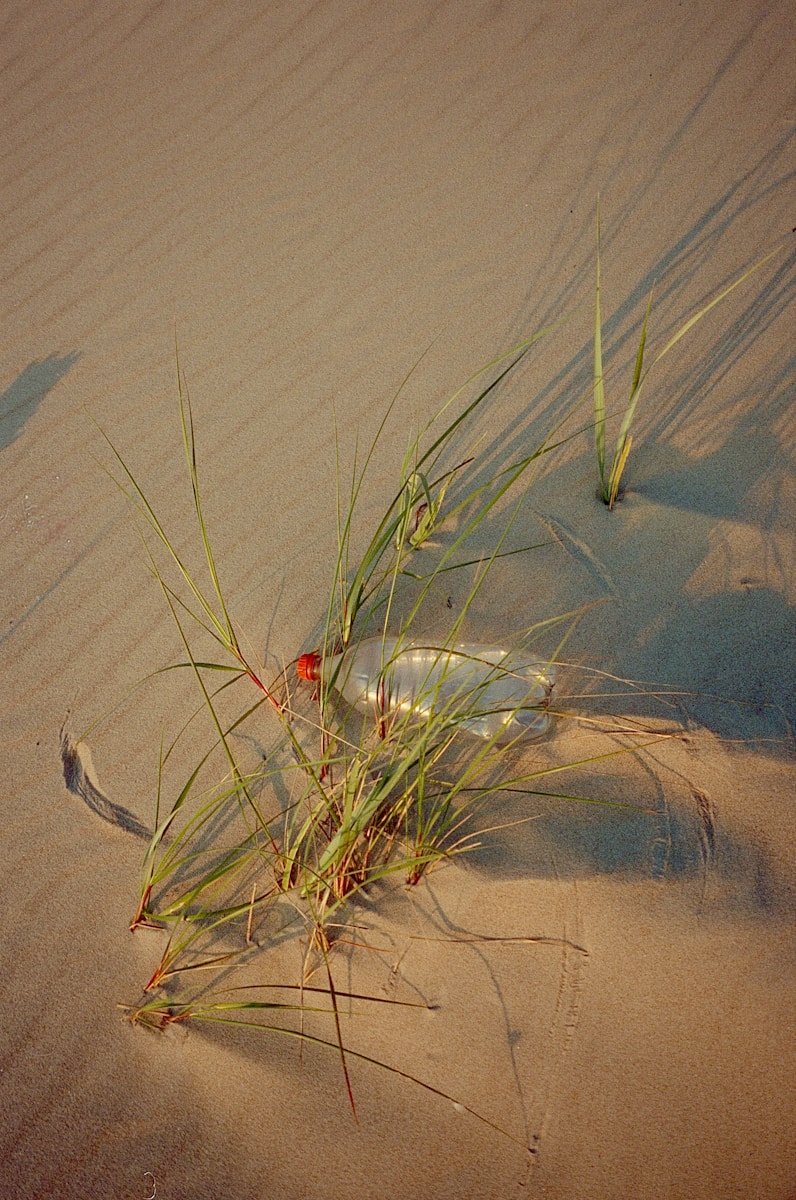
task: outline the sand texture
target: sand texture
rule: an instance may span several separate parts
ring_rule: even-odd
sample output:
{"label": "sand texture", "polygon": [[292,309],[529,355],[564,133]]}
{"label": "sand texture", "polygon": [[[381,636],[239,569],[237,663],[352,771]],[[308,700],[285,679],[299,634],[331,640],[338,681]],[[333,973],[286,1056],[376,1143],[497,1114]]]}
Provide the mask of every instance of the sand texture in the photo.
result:
{"label": "sand texture", "polygon": [[[0,1192],[8,1197],[308,1200],[792,1200],[796,1195],[795,893],[796,406],[794,402],[794,104],[796,20],[792,3],[500,0],[7,1],[0,6],[3,290],[0,395],[0,552],[2,556],[2,838],[0,842]],[[474,470],[485,478],[559,429],[566,440],[540,463],[510,539],[543,547],[501,560],[467,620],[467,637],[479,641],[588,605],[565,648],[562,686],[590,721],[565,720],[526,753],[549,767],[616,750],[629,721],[665,738],[642,750],[579,768],[561,789],[639,810],[506,795],[495,799],[481,846],[406,889],[399,880],[350,914],[369,950],[340,947],[333,957],[339,987],[427,1007],[343,1006],[345,1044],[434,1085],[448,1100],[397,1075],[351,1059],[355,1123],[336,1054],[273,1036],[189,1026],[158,1035],[131,1026],[117,1005],[136,1002],[162,950],[162,934],[128,930],[154,801],[161,728],[182,725],[198,702],[189,679],[166,679],[130,695],[137,681],[182,653],[127,502],[102,468],[112,465],[99,425],[133,465],[181,548],[194,555],[197,539],[179,429],[174,339],[192,398],[208,523],[233,616],[258,658],[275,669],[318,644],[336,550],[335,479],[347,475],[410,369],[360,504],[363,531],[391,493],[408,432],[478,367],[542,326],[568,316],[492,395],[478,421]],[[693,329],[653,372],[638,408],[625,497],[611,514],[597,499],[590,396],[597,194],[602,204],[602,301],[612,438],[626,396],[647,295],[655,282],[650,347],[779,242],[779,254]],[[300,937],[264,937],[258,978],[296,983],[302,975]],[[104,714],[64,776],[59,748]],[[643,686],[602,702],[599,672]],[[439,602],[439,627],[463,600],[455,581]]]}

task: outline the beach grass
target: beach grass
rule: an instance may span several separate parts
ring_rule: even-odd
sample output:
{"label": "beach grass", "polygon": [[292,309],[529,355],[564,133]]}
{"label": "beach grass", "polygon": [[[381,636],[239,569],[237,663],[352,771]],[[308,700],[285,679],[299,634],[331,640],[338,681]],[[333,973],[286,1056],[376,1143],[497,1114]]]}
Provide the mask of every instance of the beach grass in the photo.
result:
{"label": "beach grass", "polygon": [[597,212],[597,232],[593,372],[594,424],[600,498],[610,511],[623,494],[622,481],[632,446],[633,439],[631,430],[642,389],[652,370],[696,324],[780,251],[777,246],[744,271],[681,324],[645,366],[648,326],[655,288],[650,290],[641,326],[628,400],[624,409],[612,455],[609,463],[606,448],[606,404],[604,374],[601,289],[601,223],[600,204],[598,199]]}
{"label": "beach grass", "polygon": [[[479,708],[479,694],[465,689],[418,720],[413,712],[388,714],[378,721],[348,708],[330,679],[320,678],[315,693],[294,679],[292,665],[271,682],[245,649],[224,594],[205,520],[190,395],[177,357],[180,430],[196,525],[201,575],[177,549],[137,474],[108,437],[114,477],[138,516],[148,564],[177,630],[181,658],[161,670],[189,672],[195,683],[200,704],[160,746],[154,793],[154,828],[143,858],[132,927],[165,930],[165,945],[138,1003],[126,1006],[132,1021],[154,1028],[193,1021],[240,1023],[332,1046],[339,1053],[351,1107],[355,1109],[339,1013],[340,992],[334,982],[333,952],[354,901],[394,875],[413,885],[434,864],[464,852],[480,840],[472,816],[503,792],[593,801],[551,789],[551,776],[598,761],[592,758],[549,768],[506,753],[495,737],[478,739],[461,732]],[[424,634],[428,607],[438,603],[442,580],[455,570],[467,578],[466,591],[438,644],[443,651],[457,645],[476,598],[489,586],[494,565],[506,553],[532,552],[533,546],[507,550],[507,538],[523,505],[536,464],[570,436],[555,430],[542,444],[483,479],[474,476],[473,421],[551,325],[477,370],[408,441],[390,500],[358,554],[359,502],[366,492],[375,451],[400,392],[392,400],[373,442],[344,490],[338,473],[337,550],[316,648],[322,661],[354,651],[363,638],[393,633],[399,647]],[[243,999],[231,980],[238,969],[249,970],[271,939],[303,929],[305,966],[301,989],[319,968],[325,975],[324,1004],[262,1000],[254,984]],[[557,659],[580,612],[555,615],[509,635],[505,648],[528,653],[545,665]],[[304,1027],[304,1015],[330,1019],[334,1031],[327,1040]],[[185,742],[197,748],[191,769],[173,777]],[[632,730],[634,749],[658,739]],[[560,700],[549,707],[563,720],[569,714]],[[252,758],[249,745],[255,740],[266,749]]]}

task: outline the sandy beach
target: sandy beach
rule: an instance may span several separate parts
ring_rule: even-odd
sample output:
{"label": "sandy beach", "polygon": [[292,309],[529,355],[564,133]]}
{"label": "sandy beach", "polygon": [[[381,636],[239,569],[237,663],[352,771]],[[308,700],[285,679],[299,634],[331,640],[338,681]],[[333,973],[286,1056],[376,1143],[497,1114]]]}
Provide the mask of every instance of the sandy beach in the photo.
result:
{"label": "sandy beach", "polygon": [[[225,1200],[794,1200],[796,1196],[796,956],[795,949],[796,411],[794,377],[796,18],[791,3],[502,0],[317,0],[5,2],[0,9],[3,253],[0,466],[2,713],[0,1191],[10,1199]],[[83,765],[102,798],[152,826],[162,728],[183,726],[198,702],[189,678],[135,684],[181,656],[177,635],[126,500],[109,477],[111,437],[187,555],[198,545],[179,422],[175,344],[191,397],[208,527],[237,629],[272,674],[318,644],[337,550],[336,493],[401,388],[359,504],[362,537],[391,494],[408,438],[476,369],[560,319],[496,390],[472,430],[473,470],[486,478],[552,437],[512,528],[510,545],[540,548],[501,559],[467,616],[466,636],[481,643],[566,612],[583,611],[561,653],[561,688],[573,713],[527,753],[545,769],[581,761],[560,790],[625,807],[497,794],[477,849],[351,907],[358,946],[337,946],[330,957],[339,989],[423,1006],[343,1004],[344,1044],[396,1071],[349,1059],[355,1120],[336,1053],[277,1035],[188,1023],[155,1034],[124,1020],[163,952],[163,933],[130,929],[145,842],[94,812],[64,781],[60,733],[84,734]],[[693,328],[651,373],[637,410],[623,498],[610,513],[597,497],[592,391],[597,196],[601,205],[601,296],[610,442],[625,408],[648,293],[656,287],[647,341],[653,355],[689,316],[776,246],[778,253]],[[270,982],[300,983],[304,940],[296,933],[263,938],[252,969]],[[601,762],[632,724],[651,744]],[[439,602],[439,628],[463,600],[455,582]]]}

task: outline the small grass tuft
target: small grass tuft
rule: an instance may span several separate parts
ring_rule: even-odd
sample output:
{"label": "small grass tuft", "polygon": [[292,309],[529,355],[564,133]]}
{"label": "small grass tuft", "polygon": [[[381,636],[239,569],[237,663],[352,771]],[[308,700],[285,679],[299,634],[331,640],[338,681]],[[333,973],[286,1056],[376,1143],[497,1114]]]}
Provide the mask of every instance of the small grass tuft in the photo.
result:
{"label": "small grass tuft", "polygon": [[745,271],[682,324],[645,368],[644,363],[648,324],[653,302],[654,286],[650,291],[642,324],[629,397],[619,429],[610,465],[606,462],[606,410],[603,366],[601,300],[601,234],[600,203],[598,198],[597,211],[597,235],[593,382],[595,442],[598,468],[600,498],[611,511],[622,494],[622,479],[632,445],[631,427],[642,389],[651,371],[686,334],[705,316],[779,252],[779,246],[771,251]]}

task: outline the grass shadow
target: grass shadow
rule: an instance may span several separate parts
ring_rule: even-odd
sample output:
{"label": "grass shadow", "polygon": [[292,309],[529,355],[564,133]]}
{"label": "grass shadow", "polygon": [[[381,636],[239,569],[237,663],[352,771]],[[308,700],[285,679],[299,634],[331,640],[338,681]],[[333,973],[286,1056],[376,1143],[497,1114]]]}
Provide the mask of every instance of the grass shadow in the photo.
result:
{"label": "grass shadow", "polygon": [[0,397],[0,450],[4,449],[19,437],[28,421],[35,413],[46,396],[60,381],[80,358],[80,352],[73,351],[61,356],[53,354],[44,359],[30,363]]}

